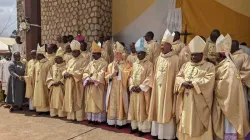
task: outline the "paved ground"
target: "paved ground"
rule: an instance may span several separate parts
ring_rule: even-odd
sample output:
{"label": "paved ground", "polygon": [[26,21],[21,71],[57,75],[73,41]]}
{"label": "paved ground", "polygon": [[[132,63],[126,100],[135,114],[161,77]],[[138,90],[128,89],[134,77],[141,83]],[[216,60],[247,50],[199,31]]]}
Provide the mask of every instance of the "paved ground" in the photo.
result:
{"label": "paved ground", "polygon": [[0,107],[0,140],[140,140],[141,138],[132,135],[121,133],[116,133],[111,131],[107,131],[100,128],[92,127],[81,124],[74,123],[62,120],[56,118],[44,117],[37,117],[33,113],[26,111],[19,112],[9,113],[8,109]]}

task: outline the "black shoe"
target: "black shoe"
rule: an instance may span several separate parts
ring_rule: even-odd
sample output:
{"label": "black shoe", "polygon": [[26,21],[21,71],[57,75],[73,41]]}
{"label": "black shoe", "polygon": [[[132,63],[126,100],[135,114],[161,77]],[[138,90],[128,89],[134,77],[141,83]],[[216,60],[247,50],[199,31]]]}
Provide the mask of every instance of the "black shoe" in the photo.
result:
{"label": "black shoe", "polygon": [[157,140],[158,140],[158,136],[152,136],[152,139]]}
{"label": "black shoe", "polygon": [[9,110],[10,113],[14,111],[14,108],[12,106]]}
{"label": "black shoe", "polygon": [[36,115],[43,115],[43,112],[36,112]]}
{"label": "black shoe", "polygon": [[88,124],[92,124],[94,122],[90,120],[89,119]]}
{"label": "black shoe", "polygon": [[117,125],[116,128],[118,129],[122,129],[124,127],[120,126]]}
{"label": "black shoe", "polygon": [[142,137],[146,134],[141,131],[138,132],[139,137]]}
{"label": "black shoe", "polygon": [[114,125],[108,125],[106,126],[114,128],[116,126]]}
{"label": "black shoe", "polygon": [[94,120],[93,125],[99,125],[100,123],[95,121]]}
{"label": "black shoe", "polygon": [[22,111],[24,109],[21,107],[19,107],[19,110]]}
{"label": "black shoe", "polygon": [[48,112],[43,113],[46,115],[50,115],[50,114],[49,110]]}
{"label": "black shoe", "polygon": [[137,132],[139,130],[137,129],[131,129],[130,134],[133,134]]}

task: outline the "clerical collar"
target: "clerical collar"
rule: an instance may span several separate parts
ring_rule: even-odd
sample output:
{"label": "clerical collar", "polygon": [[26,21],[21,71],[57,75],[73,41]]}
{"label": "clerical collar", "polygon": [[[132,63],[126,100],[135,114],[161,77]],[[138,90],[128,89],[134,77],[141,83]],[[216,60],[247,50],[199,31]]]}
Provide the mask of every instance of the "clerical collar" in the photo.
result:
{"label": "clerical collar", "polygon": [[176,41],[171,44],[174,45],[181,43],[181,42],[180,38],[179,40],[176,40]]}
{"label": "clerical collar", "polygon": [[56,63],[57,68],[58,67],[60,67],[66,64],[65,63],[64,61],[63,63],[59,64]]}
{"label": "clerical collar", "polygon": [[148,44],[150,44],[157,41],[153,40],[150,40],[149,42],[148,40]]}
{"label": "clerical collar", "polygon": [[202,65],[206,62],[203,58],[200,62],[196,63],[195,63],[191,61],[191,65],[196,66]]}
{"label": "clerical collar", "polygon": [[166,54],[161,53],[161,57],[165,58],[170,57],[176,54],[174,53],[176,52],[172,51],[170,52],[169,52]]}
{"label": "clerical collar", "polygon": [[74,56],[73,59],[77,60],[78,59],[82,57],[84,57],[80,54],[79,56],[75,58]]}
{"label": "clerical collar", "polygon": [[147,60],[146,56],[143,60],[139,60],[138,58],[138,63],[143,63],[147,61]]}
{"label": "clerical collar", "polygon": [[42,58],[44,59],[39,60],[39,62],[43,63],[47,61],[47,58]]}

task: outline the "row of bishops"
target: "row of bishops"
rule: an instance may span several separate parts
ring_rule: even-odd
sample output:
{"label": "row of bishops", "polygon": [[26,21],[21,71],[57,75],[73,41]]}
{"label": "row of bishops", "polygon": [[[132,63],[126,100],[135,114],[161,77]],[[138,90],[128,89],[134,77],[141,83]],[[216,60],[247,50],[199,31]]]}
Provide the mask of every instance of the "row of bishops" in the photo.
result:
{"label": "row of bishops", "polygon": [[[208,47],[204,39],[199,36],[195,36],[186,47],[182,42],[173,41],[175,35],[166,30],[159,46],[155,40],[148,41],[152,36],[150,32],[136,42],[130,47],[132,52],[128,57],[123,45],[117,41],[113,47],[113,61],[109,62],[112,58],[108,54],[104,52],[100,44],[94,41],[92,44],[91,53],[87,51],[86,46],[75,40],[72,41],[69,46],[65,46],[65,49],[59,48],[53,57],[45,52],[45,46],[38,47],[37,52],[33,51],[30,53],[33,59],[28,62],[26,68],[25,76],[20,78],[20,80],[25,79],[26,85],[26,92],[25,97],[30,99],[30,109],[34,109],[40,114],[49,112],[51,117],[67,117],[67,119],[80,121],[87,120],[95,125],[106,121],[108,125],[122,128],[129,123],[131,124],[131,133],[137,133],[141,136],[151,132],[152,136],[157,139],[175,139],[184,140],[243,139],[249,131],[249,122],[248,109],[247,90],[250,85],[250,80],[249,76],[250,72],[249,56],[236,49],[237,43],[233,42],[229,34],[225,36],[220,35],[216,41],[213,55],[207,53]],[[209,58],[217,64],[215,65],[209,61]],[[234,50],[233,55],[230,50]]]}

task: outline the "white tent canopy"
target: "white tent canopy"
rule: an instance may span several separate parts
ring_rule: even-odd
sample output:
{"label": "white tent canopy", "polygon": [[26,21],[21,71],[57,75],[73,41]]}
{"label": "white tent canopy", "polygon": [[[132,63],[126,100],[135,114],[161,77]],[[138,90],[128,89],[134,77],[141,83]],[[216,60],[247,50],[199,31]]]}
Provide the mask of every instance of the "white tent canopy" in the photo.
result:
{"label": "white tent canopy", "polygon": [[0,37],[0,41],[7,45],[10,45],[11,46],[16,43],[14,38],[2,37]]}
{"label": "white tent canopy", "polygon": [[9,50],[8,45],[4,43],[1,41],[0,42],[0,53],[5,53],[9,52]]}

